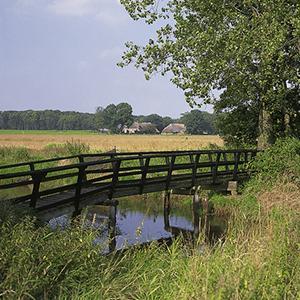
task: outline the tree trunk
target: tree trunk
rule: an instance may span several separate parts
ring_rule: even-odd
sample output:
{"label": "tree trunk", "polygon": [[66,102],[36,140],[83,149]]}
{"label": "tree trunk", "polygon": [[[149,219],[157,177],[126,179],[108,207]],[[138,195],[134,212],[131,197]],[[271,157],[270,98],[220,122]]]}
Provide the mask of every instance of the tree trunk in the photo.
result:
{"label": "tree trunk", "polygon": [[272,120],[270,112],[266,109],[266,105],[263,101],[262,103],[259,115],[259,130],[258,143],[257,147],[260,151],[267,148],[273,144],[275,140],[274,139],[272,124]]}

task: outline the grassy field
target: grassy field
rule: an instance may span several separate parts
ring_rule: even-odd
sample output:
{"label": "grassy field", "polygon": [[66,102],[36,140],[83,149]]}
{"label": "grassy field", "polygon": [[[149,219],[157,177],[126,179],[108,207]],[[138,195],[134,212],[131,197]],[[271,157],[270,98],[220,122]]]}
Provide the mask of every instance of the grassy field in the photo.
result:
{"label": "grassy field", "polygon": [[40,150],[52,144],[62,144],[68,142],[73,141],[89,145],[91,149],[106,151],[116,147],[118,151],[141,151],[164,150],[183,150],[198,149],[207,147],[211,144],[219,146],[223,146],[223,140],[218,136],[207,135],[199,136],[190,136],[172,135],[168,136],[160,135],[108,135],[100,134],[90,131],[28,131],[6,130],[0,130],[0,145],[8,147],[24,147],[35,150]]}

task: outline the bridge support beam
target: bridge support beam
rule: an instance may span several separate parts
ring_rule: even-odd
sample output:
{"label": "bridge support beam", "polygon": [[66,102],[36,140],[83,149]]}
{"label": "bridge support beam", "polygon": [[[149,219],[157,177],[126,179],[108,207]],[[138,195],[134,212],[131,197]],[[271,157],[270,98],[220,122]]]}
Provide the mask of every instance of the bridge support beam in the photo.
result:
{"label": "bridge support beam", "polygon": [[171,209],[171,200],[172,190],[167,190],[166,192],[165,190],[164,199],[164,214],[165,224],[169,224],[169,216]]}
{"label": "bridge support beam", "polygon": [[111,252],[115,251],[116,247],[116,219],[117,209],[117,205],[113,205],[109,207],[109,218],[108,225],[109,243],[109,252]]}
{"label": "bridge support beam", "polygon": [[193,216],[194,234],[194,240],[197,241],[199,237],[200,233],[200,217],[201,201],[199,193],[199,187],[198,187],[194,189],[193,200],[192,198],[193,206]]}

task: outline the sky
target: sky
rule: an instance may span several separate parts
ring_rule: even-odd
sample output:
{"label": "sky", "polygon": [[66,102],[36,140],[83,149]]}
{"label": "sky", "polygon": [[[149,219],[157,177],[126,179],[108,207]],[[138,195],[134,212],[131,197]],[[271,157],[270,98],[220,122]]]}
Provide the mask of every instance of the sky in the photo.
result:
{"label": "sky", "polygon": [[[174,86],[167,78],[157,75],[149,81],[145,80],[143,73],[132,66],[122,69],[116,66],[125,50],[125,41],[133,41],[139,44],[144,44],[156,32],[141,21],[132,21],[118,0],[0,0],[0,110],[23,110],[30,109],[39,110],[48,109],[71,110],[85,112],[94,112],[97,106],[104,107],[111,103],[127,102],[131,104],[135,115],[156,113],[173,117],[178,117],[182,113],[190,110],[182,91]],[[203,109],[210,110],[209,106]]]}

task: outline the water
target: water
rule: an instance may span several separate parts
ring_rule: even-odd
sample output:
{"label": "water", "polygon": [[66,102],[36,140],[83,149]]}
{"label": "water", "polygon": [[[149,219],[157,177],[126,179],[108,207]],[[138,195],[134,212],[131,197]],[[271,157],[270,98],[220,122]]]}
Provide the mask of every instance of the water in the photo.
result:
{"label": "water", "polygon": [[[143,244],[152,241],[164,239],[169,239],[179,235],[189,239],[195,238],[195,230],[197,226],[204,228],[204,223],[208,242],[214,242],[223,237],[226,227],[226,220],[212,216],[202,216],[199,222],[199,211],[195,212],[192,207],[192,196],[172,196],[171,203],[171,209],[169,213],[164,208],[162,194],[153,194],[155,195],[138,196],[119,199],[119,204],[116,209],[102,206],[96,206],[88,208],[85,218],[85,224],[101,230],[99,236],[95,241],[103,246],[104,252],[123,249],[135,245]],[[53,228],[57,226],[67,226],[70,220],[69,216],[61,216],[63,217],[51,220],[50,224]]]}

